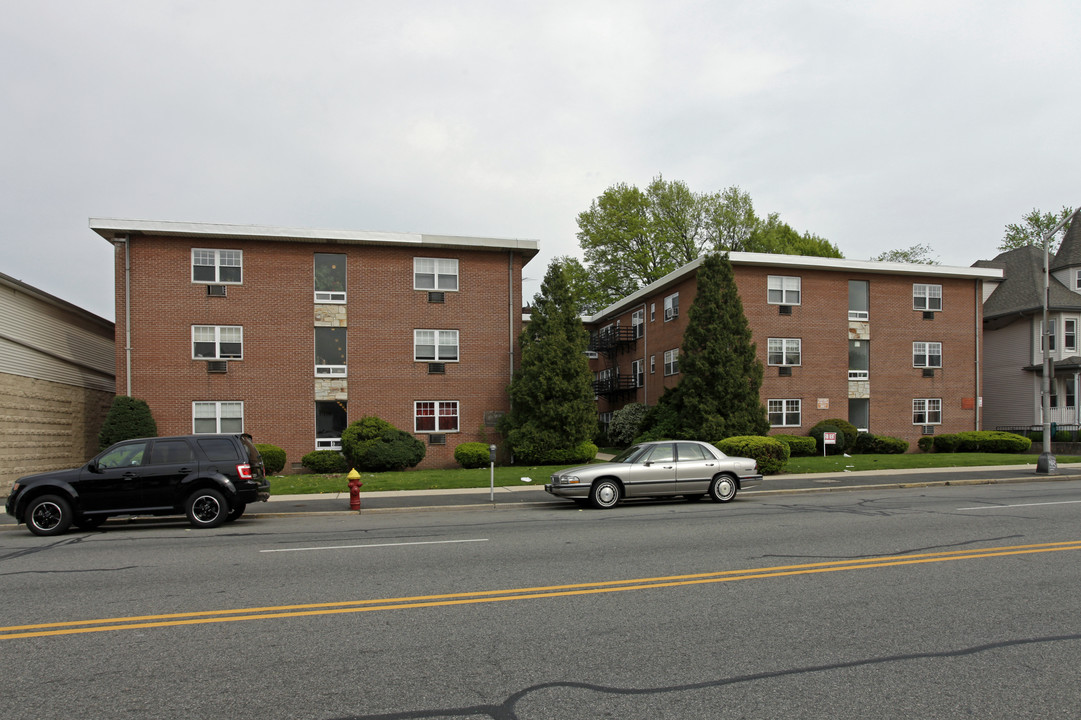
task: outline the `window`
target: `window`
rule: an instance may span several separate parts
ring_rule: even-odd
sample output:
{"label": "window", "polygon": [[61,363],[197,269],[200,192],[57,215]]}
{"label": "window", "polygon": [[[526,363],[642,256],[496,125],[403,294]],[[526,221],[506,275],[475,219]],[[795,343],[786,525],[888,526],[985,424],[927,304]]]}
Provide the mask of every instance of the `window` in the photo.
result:
{"label": "window", "polygon": [[[1056,350],[1056,320],[1052,318],[1049,322],[1047,335],[1048,341],[1048,348],[1051,352]],[[1044,346],[1043,337],[1044,328],[1042,320],[1040,323],[1040,333],[1041,331],[1040,346],[1042,351]]]}
{"label": "window", "polygon": [[315,401],[316,449],[341,450],[341,435],[347,426],[347,405],[345,400],[340,401]]}
{"label": "window", "polygon": [[346,303],[346,254],[314,253],[314,298],[316,303]]}
{"label": "window", "polygon": [[243,326],[201,326],[197,325],[192,327],[193,359],[242,359],[243,353]]}
{"label": "window", "polygon": [[631,317],[632,329],[632,337],[635,339],[641,338],[644,333],[645,312],[644,308],[633,312]]}
{"label": "window", "polygon": [[240,284],[242,280],[242,251],[238,250],[192,249],[192,283]]}
{"label": "window", "polygon": [[242,433],[244,429],[243,418],[243,402],[233,402],[193,402],[193,433],[199,434],[206,433]]}
{"label": "window", "polygon": [[458,362],[458,357],[459,330],[414,330],[414,361]]}
{"label": "window", "polygon": [[941,399],[935,398],[930,399],[913,399],[913,425],[922,425],[941,424],[942,419],[941,410]]}
{"label": "window", "polygon": [[913,366],[925,368],[938,368],[942,367],[942,346],[940,342],[913,342]]}
{"label": "window", "polygon": [[423,290],[458,291],[458,260],[442,258],[414,258],[414,289]]}
{"label": "window", "polygon": [[664,320],[669,321],[679,316],[679,294],[675,293],[664,298]]}
{"label": "window", "polygon": [[767,276],[767,302],[770,304],[799,305],[801,292],[801,278],[788,276]]}
{"label": "window", "polygon": [[678,359],[679,349],[673,349],[664,352],[664,375],[668,376],[676,374],[679,372],[679,366]]}
{"label": "window", "polygon": [[867,320],[869,317],[869,281],[849,280],[849,307],[848,316],[849,320]]}
{"label": "window", "polygon": [[1077,326],[1077,321],[1074,319],[1064,319],[1064,351],[1075,352],[1076,350]]}
{"label": "window", "polygon": [[1076,391],[1075,382],[1073,377],[1067,377],[1065,380],[1065,407],[1070,408],[1076,407]]}
{"label": "window", "polygon": [[942,311],[942,286],[930,284],[913,284],[913,309],[925,311]]}
{"label": "window", "polygon": [[644,362],[641,360],[636,360],[631,363],[631,372],[634,383],[634,387],[644,387]]}
{"label": "window", "polygon": [[1075,284],[1074,289],[1081,290],[1081,270],[1077,270],[1075,277]]}
{"label": "window", "polygon": [[848,378],[851,380],[860,380],[869,378],[869,341],[865,340],[849,340],[849,367]]}
{"label": "window", "polygon": [[457,432],[459,423],[458,401],[419,401],[414,403],[415,432]]}
{"label": "window", "polygon": [[793,427],[801,425],[801,400],[797,399],[770,399],[767,404],[768,410],[768,416],[771,427]]}
{"label": "window", "polygon": [[655,303],[651,303],[650,306],[650,320],[651,322],[655,321],[655,311],[656,307]]}
{"label": "window", "polygon": [[861,432],[869,432],[869,411],[870,399],[850,398],[848,402],[848,421],[853,425]]}
{"label": "window", "polygon": [[347,373],[347,332],[345,327],[315,327],[315,375],[324,376],[345,377]]}
{"label": "window", "polygon": [[655,374],[655,369],[656,365],[655,360],[655,355],[651,355],[650,358],[650,374]]}
{"label": "window", "polygon": [[801,365],[801,339],[779,338],[768,338],[768,365],[774,366],[791,365]]}
{"label": "window", "polygon": [[179,439],[156,440],[153,445],[149,461],[149,465],[162,465],[184,463],[194,460],[194,455],[191,447],[186,440]]}

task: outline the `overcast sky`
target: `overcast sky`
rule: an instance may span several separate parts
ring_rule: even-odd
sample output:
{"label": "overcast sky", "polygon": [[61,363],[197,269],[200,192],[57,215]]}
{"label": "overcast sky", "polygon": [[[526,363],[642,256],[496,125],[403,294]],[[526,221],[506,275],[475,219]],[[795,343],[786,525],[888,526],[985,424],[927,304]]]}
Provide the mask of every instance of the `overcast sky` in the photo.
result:
{"label": "overcast sky", "polygon": [[526,269],[528,298],[554,256],[578,253],[576,216],[608,187],[620,181],[643,187],[658,174],[706,193],[737,185],[750,194],[760,215],[776,212],[794,228],[828,238],[853,260],[925,242],[943,264],[964,266],[995,255],[1005,227],[1034,207],[1047,211],[1081,204],[1081,42],[1081,5],[1076,0],[845,2],[707,0],[703,2],[444,0],[425,2],[229,0],[177,2],[6,0],[0,34],[3,257],[0,271],[113,320],[112,248],[87,227],[90,217],[394,231],[536,239],[542,251]]}

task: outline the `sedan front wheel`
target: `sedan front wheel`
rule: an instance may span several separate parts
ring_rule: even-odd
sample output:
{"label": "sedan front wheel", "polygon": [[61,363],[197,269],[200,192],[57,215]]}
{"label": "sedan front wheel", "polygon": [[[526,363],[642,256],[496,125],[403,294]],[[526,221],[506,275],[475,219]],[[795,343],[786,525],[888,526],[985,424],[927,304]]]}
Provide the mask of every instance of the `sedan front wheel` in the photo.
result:
{"label": "sedan front wheel", "polygon": [[598,509],[608,509],[613,507],[619,502],[621,495],[621,489],[617,481],[611,480],[600,480],[593,484],[590,491],[590,501],[593,506]]}

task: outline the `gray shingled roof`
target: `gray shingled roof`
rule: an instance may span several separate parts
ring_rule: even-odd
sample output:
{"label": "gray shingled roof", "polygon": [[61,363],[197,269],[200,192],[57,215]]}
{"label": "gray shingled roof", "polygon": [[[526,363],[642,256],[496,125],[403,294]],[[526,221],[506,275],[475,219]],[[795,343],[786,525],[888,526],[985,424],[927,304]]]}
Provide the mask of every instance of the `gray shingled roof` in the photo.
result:
{"label": "gray shingled roof", "polygon": [[1076,213],[1067,229],[1065,236],[1050,266],[1052,271],[1070,267],[1081,267],[1081,213]]}
{"label": "gray shingled roof", "polygon": [[[1043,250],[1034,246],[1024,246],[1000,254],[992,261],[980,261],[974,265],[981,267],[1004,267],[1006,276],[984,304],[984,320],[990,320],[1004,316],[1027,314],[1043,310]],[[1052,276],[1050,280],[1049,307],[1053,311],[1068,310],[1081,310],[1081,295],[1072,291]],[[1062,245],[1069,240],[1081,250],[1081,229],[1077,228],[1076,218]],[[1067,247],[1067,253],[1073,252]],[[1081,265],[1079,258],[1077,265]]]}

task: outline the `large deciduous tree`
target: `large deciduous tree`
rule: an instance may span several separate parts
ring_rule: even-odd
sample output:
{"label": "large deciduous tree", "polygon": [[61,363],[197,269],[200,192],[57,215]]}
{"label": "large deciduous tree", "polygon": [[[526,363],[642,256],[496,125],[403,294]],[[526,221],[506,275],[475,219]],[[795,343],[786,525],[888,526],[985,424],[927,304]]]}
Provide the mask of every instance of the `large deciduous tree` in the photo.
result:
{"label": "large deciduous tree", "polygon": [[760,398],[763,370],[735,283],[732,268],[726,253],[712,252],[705,256],[697,272],[697,289],[695,298],[688,312],[688,321],[679,354],[679,385],[667,390],[647,416],[643,429],[646,436],[654,438],[671,437],[703,440],[711,442],[737,435],[765,435],[770,426]]}
{"label": "large deciduous tree", "polygon": [[[1075,212],[1072,208],[1064,206],[1058,213],[1042,212],[1035,208],[1024,216],[1021,223],[1011,223],[1006,225],[1003,239],[998,249],[1002,251],[1006,251],[1029,245],[1035,245],[1042,248],[1044,236],[1054,229],[1056,225],[1070,217]],[[1055,253],[1062,238],[1061,232],[1049,241],[1050,254]]]}
{"label": "large deciduous tree", "polygon": [[939,264],[936,258],[931,255],[933,251],[930,245],[924,244],[917,244],[905,249],[896,249],[884,252],[872,258],[872,261],[893,262],[935,265]]}
{"label": "large deciduous tree", "polygon": [[551,263],[533,304],[530,322],[520,336],[521,363],[508,389],[512,407],[500,426],[517,462],[540,463],[584,462],[592,459],[598,449],[590,442],[597,430],[596,411],[590,368],[585,353],[589,339],[579,316],[579,303],[571,293],[571,273],[566,262],[556,260]]}

